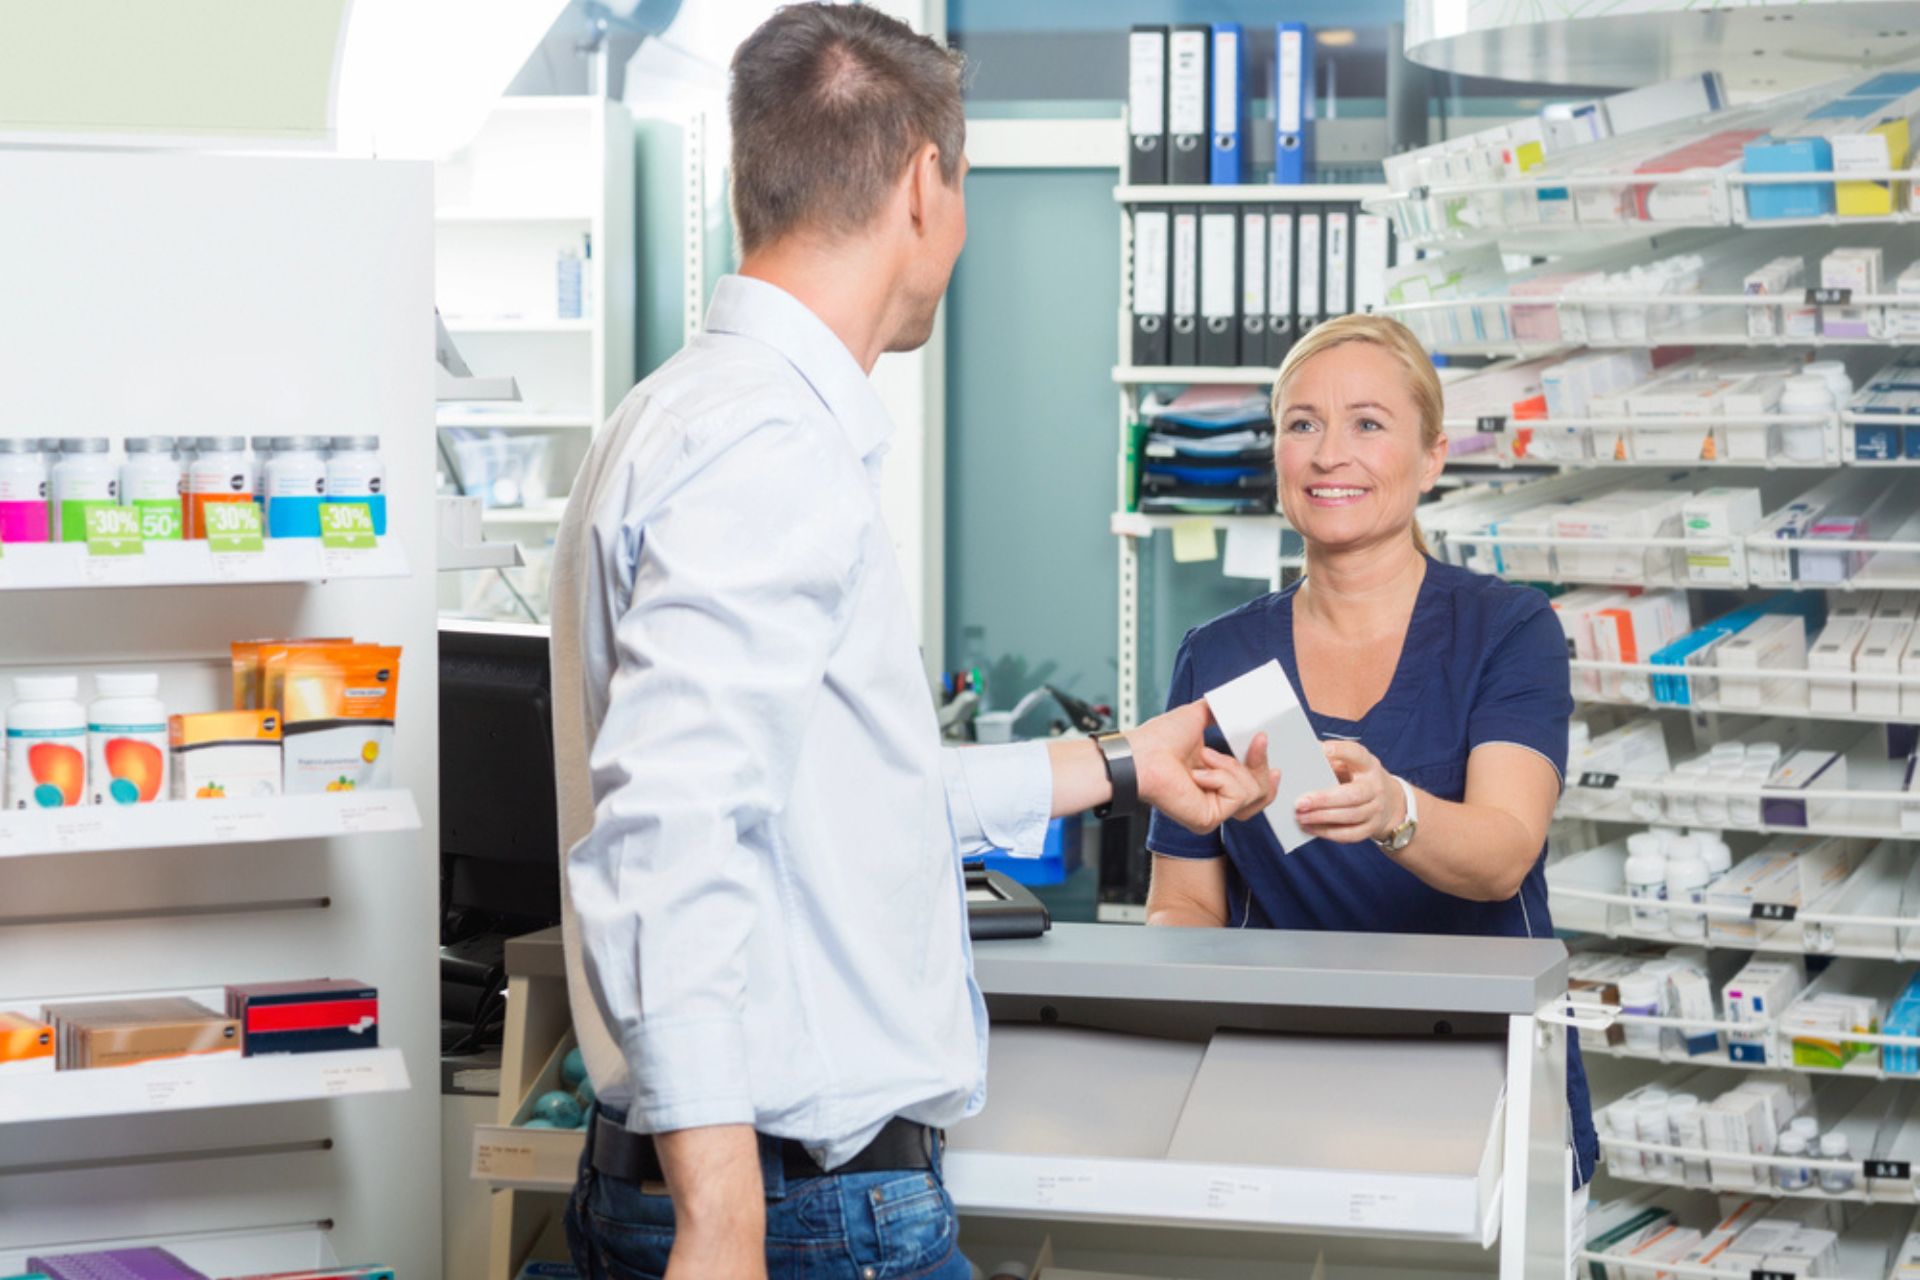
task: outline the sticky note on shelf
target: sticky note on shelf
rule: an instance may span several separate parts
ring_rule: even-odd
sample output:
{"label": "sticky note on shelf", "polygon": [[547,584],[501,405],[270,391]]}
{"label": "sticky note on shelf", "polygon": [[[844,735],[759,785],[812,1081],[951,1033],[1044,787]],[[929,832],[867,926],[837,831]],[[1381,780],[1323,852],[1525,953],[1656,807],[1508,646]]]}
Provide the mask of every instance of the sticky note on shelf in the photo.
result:
{"label": "sticky note on shelf", "polygon": [[1223,567],[1224,576],[1272,581],[1278,572],[1282,531],[1277,524],[1241,524],[1228,525]]}
{"label": "sticky note on shelf", "polygon": [[1172,529],[1173,557],[1176,563],[1191,563],[1215,560],[1218,554],[1217,542],[1212,522],[1204,517],[1176,523]]}
{"label": "sticky note on shelf", "polygon": [[1264,814],[1284,852],[1290,852],[1312,839],[1295,821],[1295,803],[1303,794],[1332,788],[1338,785],[1305,709],[1278,661],[1270,661],[1207,693],[1205,699],[1235,756],[1244,760],[1254,737],[1264,732],[1268,739],[1268,765],[1281,773],[1276,797]]}

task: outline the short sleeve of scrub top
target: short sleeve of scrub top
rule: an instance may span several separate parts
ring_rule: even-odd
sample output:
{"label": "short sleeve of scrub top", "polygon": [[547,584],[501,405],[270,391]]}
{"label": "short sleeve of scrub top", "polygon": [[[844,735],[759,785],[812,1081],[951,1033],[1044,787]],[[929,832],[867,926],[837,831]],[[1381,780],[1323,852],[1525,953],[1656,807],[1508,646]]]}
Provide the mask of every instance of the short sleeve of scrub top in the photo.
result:
{"label": "short sleeve of scrub top", "polygon": [[[1542,593],[1430,560],[1397,667],[1384,697],[1357,722],[1309,711],[1320,738],[1358,740],[1393,773],[1440,800],[1463,800],[1468,756],[1481,745],[1506,742],[1535,752],[1564,777],[1572,702],[1565,634]],[[1447,894],[1426,884],[1371,844],[1316,840],[1284,855],[1263,818],[1229,822],[1210,836],[1197,836],[1156,812],[1151,819],[1147,845],[1155,854],[1192,859],[1226,857],[1228,926],[1545,938],[1553,936],[1545,880],[1545,845],[1516,895],[1500,902],[1479,902]],[[1168,706],[1183,705],[1271,659],[1278,658],[1297,691],[1301,686],[1292,643],[1292,606],[1297,585],[1255,600],[1190,632],[1176,655]],[[1583,1183],[1598,1155],[1577,1046],[1569,1042],[1569,1094]]]}

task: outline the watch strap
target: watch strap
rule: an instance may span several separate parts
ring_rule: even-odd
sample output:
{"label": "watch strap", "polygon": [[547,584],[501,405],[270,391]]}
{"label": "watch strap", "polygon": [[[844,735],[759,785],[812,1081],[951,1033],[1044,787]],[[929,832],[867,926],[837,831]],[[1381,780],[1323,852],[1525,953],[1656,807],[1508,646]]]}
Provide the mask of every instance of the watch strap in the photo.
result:
{"label": "watch strap", "polygon": [[1405,803],[1405,813],[1402,822],[1385,836],[1374,841],[1379,848],[1388,853],[1398,852],[1410,844],[1417,831],[1418,822],[1416,797],[1414,789],[1405,779],[1394,775],[1394,781],[1398,783],[1402,791]]}
{"label": "watch strap", "polygon": [[1094,740],[1101,753],[1102,759],[1112,790],[1112,795],[1108,802],[1094,809],[1095,817],[1102,819],[1117,816],[1130,816],[1139,809],[1138,776],[1130,745],[1123,733],[1099,735]]}

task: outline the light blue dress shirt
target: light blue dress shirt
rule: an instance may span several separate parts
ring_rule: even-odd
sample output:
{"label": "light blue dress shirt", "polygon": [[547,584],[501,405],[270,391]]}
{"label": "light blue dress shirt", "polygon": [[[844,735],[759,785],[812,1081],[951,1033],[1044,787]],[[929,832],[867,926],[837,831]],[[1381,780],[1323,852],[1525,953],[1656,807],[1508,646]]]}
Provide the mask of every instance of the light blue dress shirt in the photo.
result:
{"label": "light blue dress shirt", "polygon": [[575,1023],[598,1094],[644,1133],[737,1122],[802,1143],[828,1168],[857,1154],[894,1115],[946,1127],[983,1104],[987,1016],[972,974],[960,856],[992,847],[1039,854],[1050,812],[1051,774],[1043,743],[944,750],[895,554],[881,515],[877,485],[891,424],[869,379],[838,337],[797,299],[767,282],[729,275],[718,284],[703,334],[630,393],[595,442],[574,486],[554,550],[552,636],[569,978]]}

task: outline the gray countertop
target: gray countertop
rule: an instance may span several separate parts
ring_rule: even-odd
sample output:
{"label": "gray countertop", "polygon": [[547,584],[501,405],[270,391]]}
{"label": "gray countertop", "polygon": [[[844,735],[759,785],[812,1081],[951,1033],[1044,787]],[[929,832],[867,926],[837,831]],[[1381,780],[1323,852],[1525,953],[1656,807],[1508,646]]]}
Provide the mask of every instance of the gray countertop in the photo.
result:
{"label": "gray countertop", "polygon": [[975,968],[980,987],[990,995],[1371,1009],[1427,1010],[1466,1013],[1529,1014],[1565,990],[1566,948],[1554,940],[1300,931],[1155,928],[1060,923],[1042,938],[976,943]]}
{"label": "gray countertop", "polygon": [[[1041,938],[975,943],[975,973],[988,995],[1122,999],[1275,1006],[1418,1010],[1466,1013],[1529,1014],[1565,990],[1566,949],[1554,940],[1267,930],[1186,929],[1062,923]],[[524,976],[564,976],[559,928],[508,941],[506,958],[508,973]]]}

